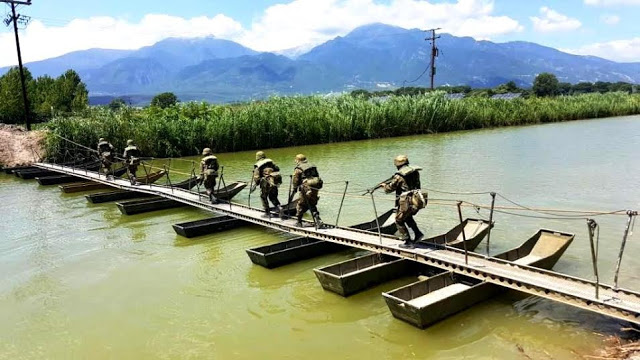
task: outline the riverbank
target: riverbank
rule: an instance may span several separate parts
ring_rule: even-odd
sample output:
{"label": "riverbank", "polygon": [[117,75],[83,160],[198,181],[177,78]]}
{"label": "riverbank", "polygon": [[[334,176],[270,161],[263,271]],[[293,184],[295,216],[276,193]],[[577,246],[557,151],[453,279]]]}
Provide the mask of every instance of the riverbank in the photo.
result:
{"label": "riverbank", "polygon": [[93,149],[98,138],[105,137],[120,149],[124,148],[127,139],[132,138],[146,155],[157,157],[172,157],[196,155],[206,146],[217,152],[225,152],[327,143],[486,128],[557,122],[582,119],[640,114],[640,96],[621,93],[593,94],[548,98],[536,98],[505,100],[495,100],[483,98],[448,100],[445,93],[437,92],[418,96],[399,96],[376,99],[355,98],[349,95],[327,98],[322,96],[273,98],[263,102],[254,102],[237,105],[213,105],[201,103],[187,103],[164,109],[155,108],[111,110],[104,108],[91,109],[81,116],[57,118],[45,125],[53,133],[47,139],[47,149],[50,154],[63,153],[62,136]]}
{"label": "riverbank", "polygon": [[44,142],[45,134],[41,131],[34,131],[28,132],[23,128],[18,126],[2,124],[0,122],[0,166],[7,167],[27,165],[35,161],[40,159],[39,154],[44,154]]}
{"label": "riverbank", "polygon": [[640,341],[636,340],[626,340],[616,336],[611,336],[605,340],[605,348],[601,350],[595,355],[585,356],[585,358],[590,359],[622,360],[640,360]]}

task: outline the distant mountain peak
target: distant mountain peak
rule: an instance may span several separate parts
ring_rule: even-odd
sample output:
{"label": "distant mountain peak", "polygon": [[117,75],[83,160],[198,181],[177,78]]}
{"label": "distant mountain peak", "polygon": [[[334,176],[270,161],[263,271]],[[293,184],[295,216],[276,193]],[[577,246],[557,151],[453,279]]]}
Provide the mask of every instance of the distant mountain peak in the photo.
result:
{"label": "distant mountain peak", "polygon": [[[35,77],[44,74],[55,76],[70,68],[77,69],[92,95],[101,93],[121,96],[130,94],[151,95],[166,91],[173,91],[183,99],[222,101],[237,101],[249,98],[258,98],[274,94],[304,94],[359,89],[377,89],[381,83],[391,88],[403,86],[427,86],[428,76],[422,76],[429,62],[430,46],[423,31],[378,23],[358,27],[342,37],[337,37],[310,49],[306,46],[274,53],[260,53],[232,41],[209,36],[190,38],[173,37],[137,50],[94,49],[70,53],[59,57],[26,65]],[[574,82],[583,81],[640,82],[640,63],[622,64],[595,57],[574,55],[533,43],[521,41],[497,43],[443,33],[438,45],[441,55],[437,61],[436,84],[467,85],[474,87],[491,87],[514,80],[519,86],[530,86],[537,73],[553,72],[561,81]]]}
{"label": "distant mountain peak", "polygon": [[412,31],[401,27],[390,25],[382,23],[371,23],[355,28],[344,37],[363,37],[370,36],[387,35],[391,33],[396,33],[400,34]]}

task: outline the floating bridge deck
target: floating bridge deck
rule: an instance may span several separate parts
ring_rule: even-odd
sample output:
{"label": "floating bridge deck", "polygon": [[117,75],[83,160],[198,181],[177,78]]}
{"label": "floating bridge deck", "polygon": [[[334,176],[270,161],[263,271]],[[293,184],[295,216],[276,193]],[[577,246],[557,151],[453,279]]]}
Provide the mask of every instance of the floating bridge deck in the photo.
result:
{"label": "floating bridge deck", "polygon": [[128,180],[119,179],[107,180],[105,176],[93,171],[87,171],[54,164],[36,163],[37,167],[105,184],[116,188],[157,195],[206,210],[231,216],[245,221],[292,234],[345,245],[416,261],[516,290],[525,293],[545,298],[640,325],[640,293],[624,289],[616,289],[607,285],[599,285],[599,297],[596,297],[595,282],[589,280],[517,264],[469,252],[467,262],[463,251],[450,248],[429,248],[403,249],[398,246],[402,243],[393,237],[342,227],[331,227],[324,229],[315,229],[309,222],[307,227],[300,228],[295,226],[295,220],[268,219],[262,217],[264,211],[236,203],[210,204],[206,196],[201,196],[195,192],[159,185],[131,185]]}

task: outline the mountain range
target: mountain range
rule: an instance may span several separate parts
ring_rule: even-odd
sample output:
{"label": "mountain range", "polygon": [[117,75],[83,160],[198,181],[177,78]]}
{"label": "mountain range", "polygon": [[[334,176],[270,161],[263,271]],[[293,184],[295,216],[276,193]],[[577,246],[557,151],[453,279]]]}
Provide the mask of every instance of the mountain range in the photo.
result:
{"label": "mountain range", "polygon": [[[282,54],[296,54],[288,56],[272,53],[260,53],[234,42],[212,37],[187,39],[171,38],[137,50],[93,49],[69,53],[59,57],[26,64],[34,77],[46,74],[56,76],[71,68],[77,71],[87,85],[92,98],[104,101],[116,96],[135,95],[136,101],[144,102],[156,93],[172,90],[182,100],[205,100],[215,102],[238,101],[265,97],[274,94],[302,94],[347,91],[360,88],[370,90],[408,86],[427,86],[429,79],[425,71],[429,64],[430,43],[424,40],[426,34],[416,29],[407,29],[381,24],[372,24],[357,28],[345,36],[333,39],[302,53],[293,49]],[[592,56],[578,56],[529,42],[496,43],[443,34],[438,41],[439,54],[436,81],[438,85],[470,85],[474,87],[492,87],[511,80],[524,87],[530,86],[536,75],[542,72],[552,72],[562,81],[574,83],[582,81],[599,81],[640,83],[640,63],[619,63]]]}

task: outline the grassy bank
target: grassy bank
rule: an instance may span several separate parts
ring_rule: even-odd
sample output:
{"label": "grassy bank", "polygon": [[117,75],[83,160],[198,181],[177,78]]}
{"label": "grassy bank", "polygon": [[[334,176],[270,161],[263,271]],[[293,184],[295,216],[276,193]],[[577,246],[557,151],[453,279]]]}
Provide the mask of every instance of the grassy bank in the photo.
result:
{"label": "grassy bank", "polygon": [[[57,118],[45,125],[51,132],[93,148],[99,137],[106,137],[119,149],[123,148],[128,137],[134,139],[146,155],[158,157],[174,157],[198,154],[203,147],[210,147],[218,152],[301,145],[473,129],[531,124],[626,115],[640,114],[640,96],[621,93],[593,94],[565,97],[517,99],[509,101],[480,98],[470,98],[459,100],[447,100],[442,92],[417,96],[400,96],[378,101],[348,96],[330,98],[316,97],[286,97],[239,105],[214,105],[195,103],[184,104],[166,109],[152,108],[112,111],[102,108],[91,109],[80,117]],[[59,138],[49,134],[47,145],[49,154],[60,153],[63,149]]]}

